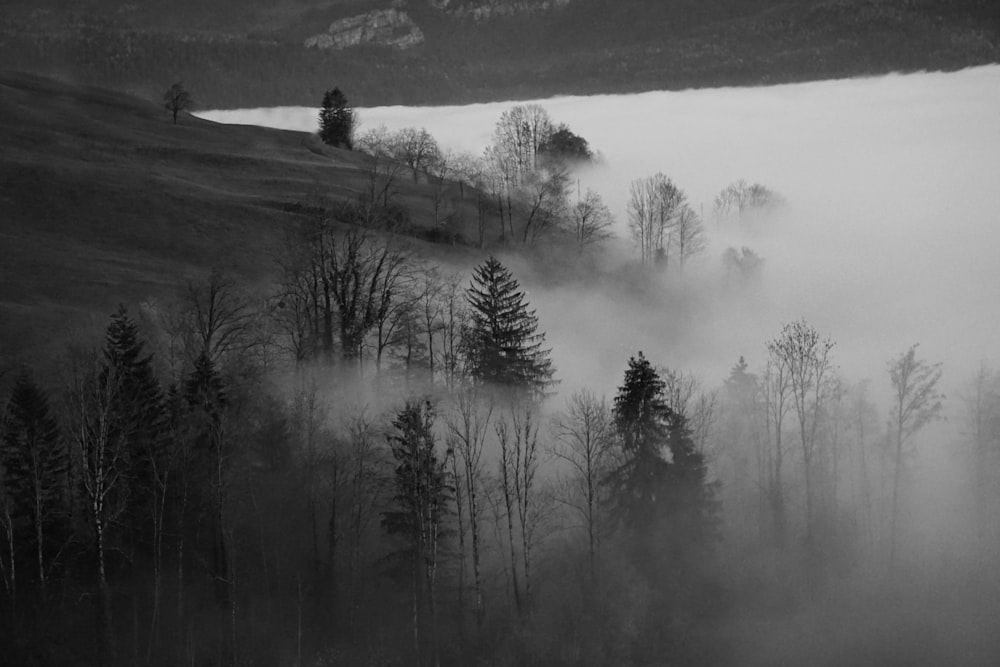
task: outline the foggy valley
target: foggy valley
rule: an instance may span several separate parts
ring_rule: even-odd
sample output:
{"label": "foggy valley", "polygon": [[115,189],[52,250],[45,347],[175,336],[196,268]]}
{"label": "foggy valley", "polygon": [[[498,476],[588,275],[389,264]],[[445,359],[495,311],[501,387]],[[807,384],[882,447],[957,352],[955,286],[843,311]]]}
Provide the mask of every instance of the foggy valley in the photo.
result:
{"label": "foggy valley", "polygon": [[[0,301],[5,317],[48,328],[38,310],[68,313],[46,349],[12,325],[2,331],[0,447],[0,648],[19,665],[550,666],[997,665],[1000,653],[1000,64],[963,69],[760,86],[552,98],[463,105],[352,108],[340,88],[326,92],[322,107],[194,110],[177,83],[156,107],[126,95],[16,75],[0,80],[0,129],[10,149],[0,201],[16,214],[2,231],[21,254]],[[84,106],[109,115],[47,140],[42,123]]]}

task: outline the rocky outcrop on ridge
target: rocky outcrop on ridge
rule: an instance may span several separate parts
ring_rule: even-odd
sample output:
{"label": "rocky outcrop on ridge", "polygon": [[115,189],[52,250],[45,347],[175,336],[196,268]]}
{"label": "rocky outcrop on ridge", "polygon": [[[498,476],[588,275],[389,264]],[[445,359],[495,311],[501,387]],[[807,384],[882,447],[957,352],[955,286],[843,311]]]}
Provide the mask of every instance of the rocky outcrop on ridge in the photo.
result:
{"label": "rocky outcrop on ridge", "polygon": [[304,43],[306,47],[325,49],[342,49],[363,45],[385,46],[400,49],[408,49],[425,42],[423,33],[406,12],[395,8],[390,8],[353,16],[333,22],[326,32],[307,38]]}
{"label": "rocky outcrop on ridge", "polygon": [[458,17],[470,19],[477,22],[485,21],[497,17],[541,13],[567,6],[572,0],[427,0],[431,6]]}

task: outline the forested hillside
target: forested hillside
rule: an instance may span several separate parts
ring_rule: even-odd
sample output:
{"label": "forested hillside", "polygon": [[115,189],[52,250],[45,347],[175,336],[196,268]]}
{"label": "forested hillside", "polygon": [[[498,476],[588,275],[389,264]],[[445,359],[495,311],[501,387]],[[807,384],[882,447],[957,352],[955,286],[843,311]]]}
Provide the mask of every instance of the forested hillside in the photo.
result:
{"label": "forested hillside", "polygon": [[[327,29],[334,20],[388,7],[389,3],[358,0],[349,2],[93,3],[71,10],[61,3],[8,3],[0,24],[0,68],[46,73],[149,95],[173,81],[184,80],[205,108],[314,104],[332,82],[352,90],[359,105],[460,102],[728,85],[749,85],[929,69],[951,69],[1000,61],[1000,21],[996,4],[988,0],[863,0],[733,1],[573,0],[567,3],[436,3],[417,0],[397,4],[419,28],[424,40],[405,51],[371,44],[342,50],[305,48],[304,40]],[[466,5],[514,8],[482,15],[462,10]]]}
{"label": "forested hillside", "polygon": [[[356,150],[329,147],[315,135],[212,123],[122,94],[23,74],[0,76],[0,196],[4,253],[0,306],[0,657],[11,665],[395,666],[900,664],[988,666],[997,662],[1000,453],[1000,375],[984,363],[948,404],[940,380],[947,369],[916,345],[886,353],[878,385],[842,372],[850,350],[803,318],[774,324],[717,378],[697,378],[674,346],[704,310],[763,306],[767,262],[749,247],[730,247],[703,265],[710,235],[774,224],[789,204],[761,183],[731,182],[701,214],[672,178],[660,172],[630,183],[625,226],[636,251],[630,255],[612,239],[613,217],[597,191],[572,193],[572,173],[595,160],[596,148],[537,105],[514,105],[500,115],[483,156],[449,153],[419,127],[321,135]],[[572,366],[611,353],[616,369],[600,388],[567,382]],[[351,117],[344,95],[330,91],[324,131]],[[595,350],[590,329],[610,326],[615,342]],[[937,466],[921,470],[922,439],[936,444]],[[647,328],[651,347],[633,350],[627,332]],[[558,339],[545,328],[560,318],[570,320]]]}

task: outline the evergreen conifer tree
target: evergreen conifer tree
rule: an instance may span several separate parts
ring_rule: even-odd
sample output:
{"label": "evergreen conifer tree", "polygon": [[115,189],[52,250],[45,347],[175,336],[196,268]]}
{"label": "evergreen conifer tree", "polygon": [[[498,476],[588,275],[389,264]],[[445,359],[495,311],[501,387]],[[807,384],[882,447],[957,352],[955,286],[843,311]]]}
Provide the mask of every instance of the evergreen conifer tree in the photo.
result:
{"label": "evergreen conifer tree", "polygon": [[320,138],[324,143],[334,146],[341,146],[349,150],[353,149],[353,136],[356,119],[356,115],[342,91],[338,87],[324,94],[322,105],[319,115]]}
{"label": "evergreen conifer tree", "polygon": [[538,331],[538,322],[534,310],[530,310],[524,293],[509,270],[493,257],[476,268],[470,285],[466,292],[470,308],[470,322],[463,335],[463,343],[468,373],[475,381],[528,391],[541,396],[552,382],[553,370],[548,349],[543,348],[545,334]]}
{"label": "evergreen conifer tree", "polygon": [[641,352],[636,357],[630,358],[624,381],[614,401],[614,418],[623,451],[624,462],[611,476],[612,489],[617,508],[627,526],[640,527],[667,520],[671,523],[672,533],[683,542],[700,542],[711,534],[715,507],[712,488],[708,481],[704,456],[697,450],[685,416],[670,409],[665,400],[665,383]]}
{"label": "evergreen conifer tree", "polygon": [[[438,457],[433,429],[434,415],[432,405],[408,402],[392,423],[397,433],[387,438],[395,461],[393,508],[383,513],[382,524],[386,531],[403,539],[405,546],[397,555],[402,571],[412,580],[414,639],[417,656],[430,654],[431,662],[437,663],[437,632],[435,598],[435,585],[441,541],[445,534],[443,523],[452,494],[444,464]],[[424,664],[422,657],[417,664]]]}
{"label": "evergreen conifer tree", "polygon": [[152,537],[149,533],[153,524],[148,520],[156,501],[154,471],[158,462],[162,459],[167,430],[166,426],[163,394],[152,367],[152,354],[144,354],[144,344],[136,324],[129,315],[125,306],[121,305],[106,329],[102,385],[110,372],[118,379],[119,387],[114,397],[114,427],[120,432],[114,437],[120,437],[126,442],[128,495],[127,522],[133,539],[150,546]]}
{"label": "evergreen conifer tree", "polygon": [[207,531],[199,531],[200,537],[210,542],[204,547],[211,552],[209,560],[215,586],[216,601],[221,605],[229,604],[230,599],[228,550],[224,526],[224,510],[226,487],[225,471],[228,452],[224,429],[224,416],[227,403],[224,384],[207,352],[203,351],[196,360],[193,369],[186,380],[184,393],[188,408],[187,425],[190,448],[186,478],[181,483],[190,490],[192,510],[196,511],[198,523],[208,526]]}
{"label": "evergreen conifer tree", "polygon": [[626,525],[633,526],[653,519],[658,512],[663,496],[662,491],[668,483],[670,464],[664,457],[666,444],[669,436],[668,427],[673,414],[665,402],[665,383],[640,351],[638,356],[629,359],[623,384],[614,400],[613,417],[619,435],[625,462],[611,475],[612,491],[616,507]]}
{"label": "evergreen conifer tree", "polygon": [[[48,400],[43,390],[35,384],[27,372],[22,372],[15,381],[7,410],[7,422],[2,445],[2,463],[5,473],[5,482],[11,494],[12,518],[19,527],[17,540],[23,545],[30,545],[30,571],[34,572],[40,585],[45,586],[50,559],[54,552],[59,535],[66,526],[67,514],[67,489],[69,462],[68,450],[60,436],[57,422],[50,413]],[[25,549],[26,560],[29,550]]]}

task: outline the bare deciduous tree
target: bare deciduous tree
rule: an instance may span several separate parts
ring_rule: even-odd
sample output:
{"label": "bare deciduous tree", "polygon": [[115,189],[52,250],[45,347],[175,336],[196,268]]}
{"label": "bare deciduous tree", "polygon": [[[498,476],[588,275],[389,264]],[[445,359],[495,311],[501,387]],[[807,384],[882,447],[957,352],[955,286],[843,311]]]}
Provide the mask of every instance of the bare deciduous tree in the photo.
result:
{"label": "bare deciduous tree", "polygon": [[706,250],[706,242],[703,224],[699,215],[688,205],[684,204],[680,208],[677,214],[676,221],[671,232],[673,236],[672,246],[676,248],[678,262],[681,272],[690,260]]}
{"label": "bare deciduous tree", "polygon": [[893,478],[890,541],[890,568],[895,564],[898,514],[898,498],[904,459],[904,447],[911,437],[929,423],[939,417],[943,407],[942,403],[943,395],[936,390],[942,373],[941,364],[932,364],[915,356],[917,345],[913,346],[888,362],[888,371],[893,389],[891,420],[893,431]]}
{"label": "bare deciduous tree", "polygon": [[193,106],[194,102],[190,94],[186,91],[181,83],[177,82],[172,85],[163,95],[164,107],[172,113],[173,123],[177,125],[177,118],[179,113]]}
{"label": "bare deciduous tree", "polygon": [[672,228],[676,222],[677,215],[684,205],[686,200],[684,193],[668,178],[661,172],[650,177],[635,180],[631,183],[627,207],[629,219],[628,224],[633,239],[639,249],[642,262],[662,264],[665,268],[669,257]]}
{"label": "bare deciduous tree", "polygon": [[573,236],[578,252],[582,254],[586,248],[595,245],[612,236],[611,228],[614,224],[614,218],[610,210],[597,192],[588,189],[583,197],[572,206],[569,213]]}
{"label": "bare deciduous tree", "polygon": [[123,385],[120,369],[113,365],[103,368],[96,353],[90,365],[75,370],[70,396],[70,424],[78,462],[78,474],[85,497],[87,518],[92,532],[94,562],[96,570],[98,639],[102,661],[114,662],[114,636],[112,624],[111,594],[107,577],[107,539],[109,528],[125,510],[125,499],[121,491],[125,486],[125,473],[127,466],[127,441],[124,432],[115,424],[116,411]]}
{"label": "bare deciduous tree", "polygon": [[990,490],[997,488],[994,482],[997,469],[997,457],[1000,453],[1000,374],[981,363],[979,370],[966,387],[963,398],[967,436],[972,447],[972,458],[974,466],[975,501],[976,505],[978,530],[982,536],[988,525]]}
{"label": "bare deciduous tree", "polygon": [[233,279],[216,269],[212,271],[204,283],[189,283],[182,306],[193,340],[187,351],[191,361],[203,352],[216,366],[227,357],[240,355],[249,351],[260,342],[256,337],[255,312],[252,302]]}
{"label": "bare deciduous tree", "polygon": [[714,201],[713,214],[717,223],[729,219],[742,220],[753,214],[758,214],[777,207],[783,203],[782,197],[775,192],[759,183],[748,184],[745,180],[741,179],[722,189]]}
{"label": "bare deciduous tree", "polygon": [[456,496],[464,496],[470,534],[476,623],[477,629],[481,631],[485,612],[481,564],[482,550],[482,538],[479,524],[481,509],[480,488],[484,472],[483,454],[493,411],[492,403],[481,404],[478,396],[473,392],[459,394],[452,413],[446,418],[447,444],[458,467],[456,479]]}
{"label": "bare deciduous tree", "polygon": [[834,343],[828,339],[823,339],[815,329],[803,319],[785,325],[778,337],[767,344],[772,359],[787,375],[793,406],[797,417],[803,461],[806,503],[806,528],[807,542],[811,542],[814,514],[814,462],[817,450],[817,434],[824,406],[830,395],[830,383],[833,366],[830,356]]}
{"label": "bare deciduous tree", "polygon": [[570,506],[582,516],[587,536],[588,552],[588,561],[592,578],[596,576],[596,559],[600,538],[599,512],[602,494],[600,485],[608,472],[609,464],[614,452],[614,426],[610,410],[605,400],[586,390],[573,393],[568,400],[565,410],[554,417],[552,424],[555,440],[551,448],[552,454],[569,465],[572,472],[571,486],[573,493],[571,497],[561,498],[562,502]]}

